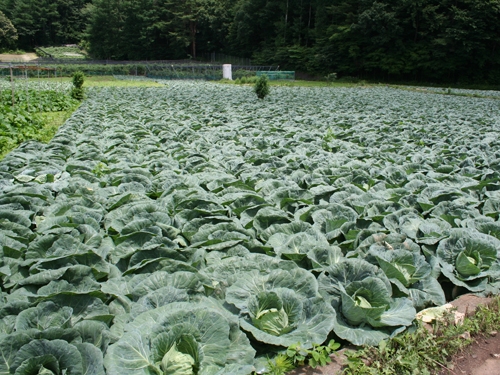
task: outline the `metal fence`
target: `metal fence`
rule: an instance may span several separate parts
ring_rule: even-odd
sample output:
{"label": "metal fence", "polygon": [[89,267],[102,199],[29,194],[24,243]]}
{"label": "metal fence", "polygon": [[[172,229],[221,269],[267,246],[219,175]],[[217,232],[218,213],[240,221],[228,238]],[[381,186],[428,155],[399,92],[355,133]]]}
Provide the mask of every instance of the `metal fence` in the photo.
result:
{"label": "metal fence", "polygon": [[201,60],[212,63],[229,64],[241,66],[252,66],[252,62],[251,59],[232,56],[217,52],[213,52],[211,53],[207,53],[201,54]]}
{"label": "metal fence", "polygon": [[[222,64],[197,62],[190,60],[179,60],[171,61],[167,60],[155,61],[120,61],[98,60],[70,60],[39,59],[28,62],[22,63],[0,63],[0,76],[12,76],[20,78],[36,78],[65,77],[72,76],[75,71],[81,71],[88,76],[116,75],[123,76],[140,76],[158,79],[189,79],[218,80],[222,79]],[[260,72],[274,72],[279,68],[275,66],[232,65],[233,78],[254,76]]]}
{"label": "metal fence", "polygon": [[295,71],[281,71],[275,70],[277,71],[257,71],[255,76],[259,77],[263,75],[267,76],[269,80],[294,80],[295,78]]}

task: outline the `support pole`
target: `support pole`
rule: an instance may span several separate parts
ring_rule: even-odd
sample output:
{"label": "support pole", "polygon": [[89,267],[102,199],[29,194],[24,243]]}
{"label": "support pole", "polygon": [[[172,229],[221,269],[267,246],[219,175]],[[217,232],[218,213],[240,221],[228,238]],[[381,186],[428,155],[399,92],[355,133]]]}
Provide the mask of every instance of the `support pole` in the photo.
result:
{"label": "support pole", "polygon": [[13,71],[12,64],[9,64],[10,72],[11,87],[12,99],[12,106],[16,105],[15,104],[14,86],[14,82]]}
{"label": "support pole", "polygon": [[25,81],[26,92],[27,108],[28,112],[30,111],[29,102],[29,95],[28,78],[28,71],[25,64],[25,71],[26,83]]}

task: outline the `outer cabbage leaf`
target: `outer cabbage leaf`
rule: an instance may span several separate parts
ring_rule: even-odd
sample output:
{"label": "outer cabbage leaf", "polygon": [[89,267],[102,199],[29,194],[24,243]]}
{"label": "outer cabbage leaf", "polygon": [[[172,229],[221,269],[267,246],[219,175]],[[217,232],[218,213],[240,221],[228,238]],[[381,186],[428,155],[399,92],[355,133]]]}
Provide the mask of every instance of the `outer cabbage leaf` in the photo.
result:
{"label": "outer cabbage leaf", "polygon": [[[41,339],[43,340],[34,340],[20,348],[16,354],[14,363],[12,368],[16,370],[16,375],[25,375],[32,374],[28,370],[32,370],[34,366],[41,368],[46,364],[50,363],[50,367],[55,367],[54,358],[57,362],[59,373],[66,371],[68,374],[83,375],[83,371],[82,356],[76,347],[62,340],[52,340],[52,341]],[[33,363],[33,359],[42,357],[44,361],[37,361],[37,363]],[[53,373],[58,375],[58,372]]]}
{"label": "outer cabbage leaf", "polygon": [[103,353],[100,349],[89,343],[83,343],[79,344],[74,344],[80,353],[82,359],[82,363],[83,375],[105,375],[103,360]]}
{"label": "outer cabbage leaf", "polygon": [[277,233],[271,236],[266,245],[272,247],[277,255],[289,259],[298,261],[307,257],[310,250],[320,248],[329,248],[329,244],[323,236],[323,239],[319,233],[311,234],[304,232],[290,235],[279,233]]}
{"label": "outer cabbage leaf", "polygon": [[307,222],[312,221],[315,227],[321,232],[325,234],[326,239],[333,240],[342,234],[341,227],[346,223],[354,223],[358,217],[358,215],[356,211],[349,207],[334,203],[331,203],[327,205],[319,205],[308,208],[305,212],[300,212],[300,220],[307,221]]}
{"label": "outer cabbage leaf", "polygon": [[251,347],[248,340],[238,328],[235,318],[212,300],[207,299],[199,303],[175,303],[148,311],[140,315],[127,325],[124,333],[120,340],[109,347],[105,359],[105,366],[109,375],[146,374],[163,374],[162,361],[169,351],[176,345],[176,351],[189,356],[194,360],[193,368],[197,369],[199,375],[223,374],[229,368],[233,369],[240,368],[235,374],[248,374],[254,370],[252,365],[255,352]]}
{"label": "outer cabbage leaf", "polygon": [[43,302],[34,307],[30,308],[23,311],[17,316],[15,325],[16,331],[28,330],[32,328],[40,330],[45,330],[52,327],[67,328],[71,326],[71,322],[72,308],[65,306],[61,308],[57,307],[53,302]]}
{"label": "outer cabbage leaf", "polygon": [[287,260],[282,260],[278,258],[262,254],[249,254],[243,257],[237,256],[228,257],[211,264],[200,270],[200,274],[204,276],[205,280],[212,280],[204,284],[205,289],[213,295],[220,298],[225,299],[226,289],[240,279],[242,274],[255,271],[256,273],[264,275],[270,273],[270,271],[277,269],[289,270],[298,269],[297,263]]}

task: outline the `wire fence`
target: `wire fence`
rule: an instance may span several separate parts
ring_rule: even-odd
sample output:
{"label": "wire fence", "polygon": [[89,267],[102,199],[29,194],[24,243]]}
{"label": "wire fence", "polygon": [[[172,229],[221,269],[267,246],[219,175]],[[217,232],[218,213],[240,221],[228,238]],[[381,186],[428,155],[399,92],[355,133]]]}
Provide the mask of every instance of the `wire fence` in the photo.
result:
{"label": "wire fence", "polygon": [[[104,75],[121,76],[141,76],[156,79],[185,79],[218,80],[223,79],[222,64],[187,60],[133,61],[89,60],[53,59],[38,59],[29,62],[21,63],[0,63],[0,76],[11,78],[39,78],[70,77],[77,71],[81,71],[87,76],[100,76]],[[234,79],[246,76],[252,76],[261,71],[268,72],[279,70],[277,66],[260,66],[243,64],[245,65],[232,65],[232,71]]]}
{"label": "wire fence", "polygon": [[257,71],[255,76],[259,77],[265,75],[267,76],[269,80],[295,80],[295,71]]}
{"label": "wire fence", "polygon": [[241,66],[252,66],[252,62],[251,59],[232,56],[217,52],[213,52],[211,53],[207,53],[201,54],[201,61],[204,61],[212,63],[229,64]]}

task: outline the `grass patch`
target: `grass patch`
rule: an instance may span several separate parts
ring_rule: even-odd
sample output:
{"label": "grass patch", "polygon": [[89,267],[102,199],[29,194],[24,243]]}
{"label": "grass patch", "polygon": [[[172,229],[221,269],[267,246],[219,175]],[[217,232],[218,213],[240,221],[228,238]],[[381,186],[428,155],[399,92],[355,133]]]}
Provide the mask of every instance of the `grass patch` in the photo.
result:
{"label": "grass patch", "polygon": [[[85,76],[84,88],[89,87],[159,87],[164,86],[154,81],[146,80],[119,80],[112,76]],[[58,77],[56,78],[51,78],[31,79],[35,81],[50,82],[72,82],[72,77]]]}
{"label": "grass patch", "polygon": [[133,80],[135,79],[127,80],[123,80],[117,79],[112,76],[91,76],[85,78],[85,82],[84,87],[159,87],[164,86],[152,80]]}
{"label": "grass patch", "polygon": [[57,112],[44,112],[40,114],[42,118],[44,125],[43,127],[37,135],[35,139],[41,142],[47,143],[53,138],[60,126],[62,126],[65,122],[79,106],[75,106],[75,107],[65,111]]}
{"label": "grass patch", "polygon": [[277,80],[273,81],[269,81],[271,86],[299,87],[356,87],[368,85],[363,81],[359,83],[343,82],[336,82],[316,81],[296,80],[292,81],[288,80]]}
{"label": "grass patch", "polygon": [[[111,76],[86,76],[83,87],[159,87],[163,85],[151,80],[136,80],[132,79],[128,80],[121,80]],[[359,83],[341,82],[310,81],[300,80],[275,80],[268,83],[272,86],[299,87],[356,87],[369,85],[364,80]],[[71,82],[71,77],[59,77],[55,78],[50,78],[32,79],[36,81],[40,80],[44,82],[50,81],[63,82]],[[234,84],[236,82],[229,80],[221,80],[216,83]],[[253,83],[249,83],[249,85],[253,85]]]}
{"label": "grass patch", "polygon": [[[361,83],[341,82],[312,81],[300,80],[268,80],[270,86],[295,87],[355,87],[366,86],[370,85],[363,81],[359,82]],[[239,84],[234,80],[222,79],[224,80],[217,81],[218,83],[229,84]],[[246,85],[254,86],[254,83],[248,83]]]}
{"label": "grass patch", "polygon": [[370,347],[355,351],[347,352],[348,361],[347,366],[344,370],[343,375],[371,375],[384,374],[417,375],[430,375],[448,367],[451,357],[460,352],[473,343],[473,338],[487,335],[491,332],[497,330],[500,324],[500,297],[495,297],[490,304],[478,308],[473,316],[464,318],[463,324],[456,326],[452,312],[443,319],[432,326],[432,330],[427,329],[419,322],[414,330],[397,336],[390,340],[381,342],[378,347]]}

